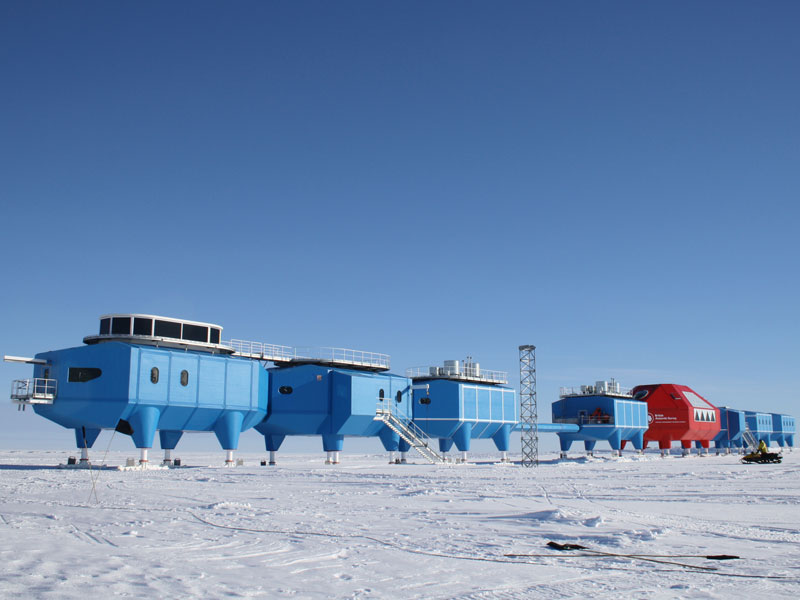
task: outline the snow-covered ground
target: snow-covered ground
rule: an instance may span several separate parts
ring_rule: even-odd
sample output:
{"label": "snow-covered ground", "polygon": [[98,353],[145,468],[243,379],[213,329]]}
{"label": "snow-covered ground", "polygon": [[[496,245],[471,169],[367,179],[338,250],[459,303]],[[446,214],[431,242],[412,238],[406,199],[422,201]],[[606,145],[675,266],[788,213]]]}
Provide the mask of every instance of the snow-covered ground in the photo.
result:
{"label": "snow-covered ground", "polygon": [[[222,453],[177,453],[188,467],[169,470],[86,470],[57,468],[67,455],[62,452],[0,450],[0,598],[94,598],[114,596],[162,598],[285,598],[662,598],[800,598],[800,452],[786,453],[780,465],[741,465],[735,455],[661,459],[656,456],[584,459],[562,462],[547,454],[538,468],[494,464],[492,455],[474,456],[475,464],[431,466],[414,457],[412,465],[388,465],[385,456],[342,455],[342,465],[325,467],[322,454],[280,454],[278,467],[260,467],[261,455],[244,455],[244,467],[221,467]],[[578,543],[598,552],[666,556],[651,561],[548,549],[547,541]],[[121,466],[133,452],[111,452],[107,463]],[[722,562],[684,555],[739,555],[741,559]],[[537,556],[509,558],[505,554],[533,554]]]}

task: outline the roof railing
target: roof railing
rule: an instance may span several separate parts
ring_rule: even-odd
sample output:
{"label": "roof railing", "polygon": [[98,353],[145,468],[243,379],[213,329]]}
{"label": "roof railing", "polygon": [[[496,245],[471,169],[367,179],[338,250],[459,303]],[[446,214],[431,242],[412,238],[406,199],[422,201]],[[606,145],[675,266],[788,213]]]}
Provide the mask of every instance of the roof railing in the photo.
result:
{"label": "roof railing", "polygon": [[342,365],[381,370],[388,370],[390,366],[390,355],[353,349],[333,347],[293,347],[234,339],[222,344],[234,349],[236,355],[274,362],[317,362],[327,364]]}
{"label": "roof railing", "polygon": [[387,370],[390,368],[390,356],[386,354],[343,348],[333,347],[302,347],[294,349],[295,355],[294,360],[301,361],[313,361],[328,362],[338,364],[347,364]]}
{"label": "roof railing", "polygon": [[413,367],[406,370],[406,376],[415,379],[448,379],[465,380],[497,384],[508,384],[508,372],[489,370],[478,367],[474,367],[461,365],[459,366],[427,366]]}
{"label": "roof railing", "polygon": [[621,388],[618,383],[614,385],[600,386],[583,385],[578,387],[560,387],[560,397],[571,396],[583,396],[606,395],[625,397],[632,397],[632,392],[631,388]]}
{"label": "roof railing", "polygon": [[235,354],[252,358],[271,361],[278,361],[291,360],[295,354],[293,347],[235,339],[228,341],[223,341],[222,345],[233,348]]}

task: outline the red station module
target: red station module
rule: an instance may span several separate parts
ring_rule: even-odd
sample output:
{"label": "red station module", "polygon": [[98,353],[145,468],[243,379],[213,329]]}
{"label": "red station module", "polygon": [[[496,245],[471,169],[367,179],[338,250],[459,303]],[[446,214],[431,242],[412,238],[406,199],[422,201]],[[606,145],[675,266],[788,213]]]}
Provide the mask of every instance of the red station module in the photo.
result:
{"label": "red station module", "polygon": [[709,442],[720,432],[720,410],[715,407],[687,386],[672,384],[639,385],[632,390],[633,397],[638,400],[646,401],[648,405],[648,428],[644,434],[644,447],[646,448],[649,441],[658,442],[662,452],[669,449],[673,440],[679,440],[684,450],[690,449],[693,441],[697,442],[705,449],[709,449]]}

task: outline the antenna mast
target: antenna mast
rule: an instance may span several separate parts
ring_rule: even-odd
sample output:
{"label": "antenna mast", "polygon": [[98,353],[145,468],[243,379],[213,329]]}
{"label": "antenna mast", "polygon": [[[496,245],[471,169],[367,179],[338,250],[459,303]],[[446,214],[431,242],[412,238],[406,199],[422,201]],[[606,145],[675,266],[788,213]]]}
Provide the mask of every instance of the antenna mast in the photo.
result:
{"label": "antenna mast", "polygon": [[536,391],[536,370],[535,345],[523,345],[519,347],[520,357],[520,421],[522,425],[521,437],[522,453],[522,466],[527,467],[538,466],[538,413]]}

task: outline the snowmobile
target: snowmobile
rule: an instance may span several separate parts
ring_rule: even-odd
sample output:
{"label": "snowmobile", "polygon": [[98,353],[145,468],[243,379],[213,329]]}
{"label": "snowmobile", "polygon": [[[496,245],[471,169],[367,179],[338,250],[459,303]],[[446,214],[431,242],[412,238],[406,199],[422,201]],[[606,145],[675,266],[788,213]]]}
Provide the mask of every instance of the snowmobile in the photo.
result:
{"label": "snowmobile", "polygon": [[777,463],[782,463],[782,457],[780,453],[763,452],[755,451],[757,452],[752,452],[742,457],[741,462],[745,464],[760,463],[760,464]]}

